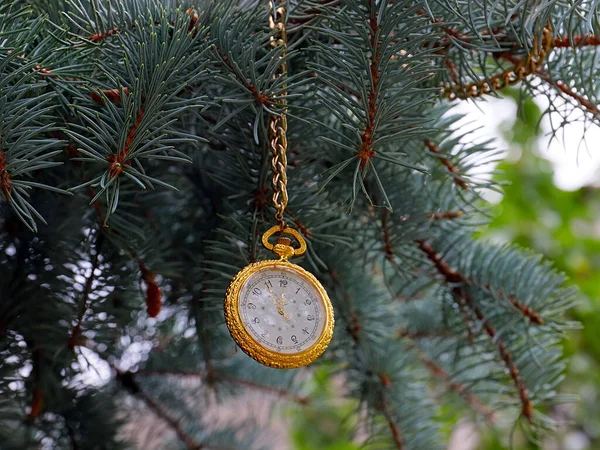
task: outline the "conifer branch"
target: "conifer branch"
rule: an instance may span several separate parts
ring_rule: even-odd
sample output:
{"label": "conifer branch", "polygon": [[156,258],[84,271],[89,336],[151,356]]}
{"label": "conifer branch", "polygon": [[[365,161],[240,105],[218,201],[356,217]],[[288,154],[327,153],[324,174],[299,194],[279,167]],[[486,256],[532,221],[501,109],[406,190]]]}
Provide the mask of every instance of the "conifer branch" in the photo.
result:
{"label": "conifer branch", "polygon": [[436,213],[430,213],[429,217],[430,219],[435,221],[444,220],[451,220],[459,218],[463,216],[463,211],[457,210],[453,210],[449,211]]}
{"label": "conifer branch", "polygon": [[188,450],[201,450],[205,448],[205,445],[197,441],[183,430],[179,423],[179,421],[172,417],[165,411],[159,403],[143,391],[140,388],[136,396],[141,399],[153,412],[171,427],[178,437],[185,445]]}
{"label": "conifer branch", "polygon": [[123,372],[117,369],[117,379],[125,390],[136,397],[140,399],[161,419],[168,424],[188,450],[237,450],[229,447],[216,446],[208,443],[203,443],[198,441],[184,431],[180,424],[180,421],[171,416],[163,407],[159,402],[142,390],[141,387],[135,378],[135,374],[129,371]]}
{"label": "conifer branch", "polygon": [[91,259],[91,271],[86,280],[83,291],[78,314],[68,342],[68,347],[72,350],[75,346],[80,345],[80,338],[83,318],[88,310],[90,301],[89,297],[92,291],[94,281],[96,276],[95,273],[99,268],[99,256],[102,250],[104,239],[104,235],[101,231],[96,230],[95,242],[93,248],[94,253]]}
{"label": "conifer branch", "polygon": [[[531,308],[519,302],[513,295],[510,295],[506,297],[508,301],[526,317],[533,323],[540,325],[544,323],[544,321],[541,317],[540,314]],[[483,286],[490,292],[492,290],[488,283]],[[497,294],[504,297],[503,293],[498,290]]]}
{"label": "conifer branch", "polygon": [[388,400],[385,395],[383,390],[380,395],[381,410],[386,420],[391,433],[393,438],[394,444],[397,450],[404,450],[404,446],[402,436],[393,414]]}
{"label": "conifer branch", "polygon": [[211,356],[211,349],[204,333],[204,329],[202,325],[202,320],[203,316],[202,311],[204,308],[204,302],[200,301],[197,297],[193,297],[192,302],[195,321],[196,333],[200,347],[201,347],[206,370],[206,380],[209,386],[215,387],[217,379],[216,376],[216,372],[213,366]]}
{"label": "conifer branch", "polygon": [[482,325],[485,332],[489,337],[497,349],[499,355],[506,366],[520,397],[522,415],[531,423],[533,423],[533,406],[523,380],[510,352],[503,342],[497,335],[495,327],[485,318],[482,312],[473,302],[467,291],[467,280],[460,274],[448,266],[439,254],[432,248],[430,244],[424,241],[418,241],[417,243],[420,249],[433,264],[437,270],[443,277],[457,302],[462,303],[471,311]]}
{"label": "conifer branch", "polygon": [[448,171],[457,176],[452,177],[454,183],[462,189],[465,190],[469,190],[469,186],[467,184],[458,174],[458,170],[449,160],[449,159],[440,152],[438,146],[429,140],[425,140],[425,144],[430,152],[440,156],[438,159],[440,163],[448,169]]}
{"label": "conifer branch", "polygon": [[109,164],[109,170],[110,178],[118,177],[124,169],[124,165],[131,165],[131,162],[128,158],[137,131],[140,126],[145,113],[145,107],[142,105],[136,117],[135,122],[130,128],[126,137],[123,148],[119,154],[115,155],[110,155],[106,158]]}
{"label": "conifer branch", "polygon": [[[214,377],[220,382],[241,386],[249,389],[267,393],[291,400],[301,405],[306,405],[310,403],[310,398],[296,393],[286,389],[278,387],[265,385],[255,382],[225,375],[220,374]],[[136,372],[135,375],[162,375],[192,378],[197,378],[203,380],[208,379],[208,372],[203,372],[187,371],[168,369],[143,369]]]}
{"label": "conifer branch", "polygon": [[370,159],[375,156],[375,150],[373,146],[375,130],[375,119],[377,111],[377,98],[379,91],[379,70],[380,48],[381,43],[378,38],[379,31],[378,16],[378,7],[375,0],[370,0],[370,16],[368,20],[370,32],[370,46],[371,54],[369,57],[369,70],[371,83],[368,89],[368,111],[366,111],[366,124],[361,136],[361,146],[356,157],[360,160],[360,170],[363,170],[365,166],[369,163]]}
{"label": "conifer branch", "polygon": [[578,94],[573,91],[564,81],[560,80],[554,80],[551,75],[543,71],[540,70],[536,72],[536,75],[548,84],[554,87],[561,92],[574,100],[585,109],[589,112],[596,116],[600,116],[600,110],[597,105],[596,105],[589,100]]}
{"label": "conifer branch", "polygon": [[308,227],[302,222],[298,216],[294,215],[290,209],[288,207],[287,211],[295,225],[302,234],[304,236],[310,238],[312,235],[312,233]]}
{"label": "conifer branch", "polygon": [[104,32],[96,32],[89,36],[88,39],[89,40],[94,43],[99,43],[104,41],[110,37],[115,35],[119,32],[118,28],[114,27]]}
{"label": "conifer branch", "polygon": [[215,43],[214,48],[217,55],[225,67],[245,89],[251,93],[254,100],[260,105],[271,105],[271,98],[263,92],[260,92],[254,84],[246,79],[229,59],[228,55],[223,54],[222,50]]}
{"label": "conifer branch", "polygon": [[572,37],[567,35],[560,37],[555,37],[553,41],[553,48],[577,48],[583,46],[596,46],[600,45],[600,39],[595,35],[591,34],[589,35],[576,35]]}
{"label": "conifer branch", "polygon": [[10,202],[11,201],[12,185],[12,181],[7,169],[6,156],[4,152],[0,149],[0,190],[3,194],[6,200]]}
{"label": "conifer branch", "polygon": [[495,420],[495,414],[491,407],[485,403],[474,394],[470,392],[466,386],[460,383],[453,381],[447,371],[433,360],[427,357],[421,352],[419,352],[419,357],[425,366],[430,370],[433,375],[444,383],[449,390],[455,392],[474,408],[477,412],[487,419],[492,424]]}
{"label": "conifer branch", "polygon": [[388,209],[384,208],[381,213],[381,219],[383,239],[384,245],[383,250],[385,254],[386,259],[391,262],[394,257],[394,253],[393,244],[391,238],[391,231],[388,223],[389,211]]}

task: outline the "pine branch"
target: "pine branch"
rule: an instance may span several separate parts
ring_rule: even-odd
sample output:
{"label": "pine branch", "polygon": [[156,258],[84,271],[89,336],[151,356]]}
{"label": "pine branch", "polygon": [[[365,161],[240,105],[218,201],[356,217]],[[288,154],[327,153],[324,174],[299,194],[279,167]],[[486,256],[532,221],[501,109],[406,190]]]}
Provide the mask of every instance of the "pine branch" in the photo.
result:
{"label": "pine branch", "polygon": [[257,105],[272,106],[272,100],[270,96],[263,92],[260,92],[256,86],[251,82],[247,80],[236,66],[234,62],[231,61],[229,56],[223,53],[219,46],[214,45],[215,52],[223,65],[234,78],[251,94]]}
{"label": "pine branch", "polygon": [[597,105],[592,102],[581,95],[574,92],[564,81],[560,80],[554,80],[550,74],[541,70],[536,71],[536,75],[544,81],[575,101],[583,108],[595,116],[600,116],[600,110]]}
{"label": "pine branch", "polygon": [[485,332],[494,344],[501,359],[505,364],[518,392],[522,407],[521,411],[523,416],[531,423],[533,423],[533,404],[530,399],[522,378],[510,352],[501,339],[497,335],[495,327],[489,323],[484,316],[480,308],[474,304],[466,288],[467,282],[463,276],[452,269],[442,259],[431,246],[430,244],[424,241],[417,241],[418,246],[443,277],[458,304],[464,304],[471,311],[482,325]]}
{"label": "pine branch", "polygon": [[90,301],[89,297],[92,291],[93,285],[96,275],[96,270],[99,270],[99,258],[105,238],[103,233],[99,230],[96,230],[95,235],[95,239],[93,247],[93,254],[91,258],[91,270],[86,280],[83,291],[78,314],[68,342],[69,349],[73,350],[76,345],[81,345],[80,338],[83,319],[90,306]]}
{"label": "pine branch", "polygon": [[184,431],[177,420],[170,416],[162,407],[159,403],[143,391],[140,389],[136,392],[136,396],[142,400],[153,412],[171,427],[178,437],[185,445],[188,450],[201,450],[207,447],[203,443],[198,442]]}
{"label": "pine branch", "polygon": [[369,66],[370,86],[367,91],[368,101],[368,108],[366,120],[366,124],[361,136],[361,140],[362,144],[357,153],[357,157],[360,161],[360,171],[369,163],[371,158],[375,155],[375,151],[373,147],[375,128],[375,119],[377,112],[377,97],[379,93],[379,70],[380,48],[381,43],[378,38],[379,33],[378,14],[378,8],[376,0],[369,0],[370,4],[369,8],[370,12],[370,17],[368,18],[369,28],[370,47]]}
{"label": "pine branch", "polygon": [[388,222],[389,210],[383,209],[381,213],[381,219],[383,238],[384,245],[383,249],[386,258],[390,261],[392,261],[394,256],[394,252],[393,245],[391,239],[391,231],[389,227]]}
{"label": "pine branch", "polygon": [[199,442],[185,431],[181,426],[179,421],[170,415],[161,404],[143,390],[135,378],[135,374],[131,372],[123,372],[117,370],[117,379],[125,390],[141,400],[160,418],[175,432],[178,437],[188,450],[203,450],[207,449],[216,450],[236,450],[227,447],[215,446],[211,444]]}
{"label": "pine branch", "polygon": [[561,37],[559,36],[554,37],[553,46],[555,48],[577,48],[583,46],[596,46],[600,45],[600,39],[595,35],[591,34],[589,35],[580,35],[570,36],[566,35]]}
{"label": "pine branch", "polygon": [[393,438],[394,444],[397,450],[404,450],[404,446],[402,436],[399,429],[398,425],[397,425],[388,401],[385,395],[382,390],[380,396],[381,408],[388,425]]}
{"label": "pine branch", "polygon": [[456,393],[460,396],[476,410],[480,414],[484,417],[492,424],[495,420],[495,416],[494,411],[474,394],[470,392],[465,385],[452,380],[451,376],[438,364],[433,360],[427,357],[421,352],[419,352],[419,357],[425,366],[430,370],[433,375],[444,383],[448,389]]}
{"label": "pine branch", "polygon": [[437,213],[433,213],[433,212],[429,214],[429,218],[436,221],[443,220],[451,220],[459,218],[463,216],[463,211],[457,210],[456,211],[452,210],[452,211],[441,212]]}
{"label": "pine branch", "polygon": [[[295,402],[301,405],[308,405],[311,401],[309,397],[303,396],[286,389],[273,386],[264,385],[256,382],[251,381],[220,374],[214,376],[216,381],[236,385],[285,398]],[[151,376],[154,375],[164,375],[182,377],[187,377],[200,379],[204,381],[209,379],[208,372],[202,372],[186,371],[170,369],[142,369],[135,372],[135,375]]]}
{"label": "pine branch", "polygon": [[[454,175],[458,175],[458,169],[450,162],[448,158],[441,154],[439,150],[438,146],[429,140],[425,140],[425,144],[429,150],[431,152],[439,156],[438,161],[444,166],[448,169],[448,171]],[[465,181],[459,176],[453,176],[452,178],[454,183],[462,189],[465,190],[469,190],[469,187]]]}

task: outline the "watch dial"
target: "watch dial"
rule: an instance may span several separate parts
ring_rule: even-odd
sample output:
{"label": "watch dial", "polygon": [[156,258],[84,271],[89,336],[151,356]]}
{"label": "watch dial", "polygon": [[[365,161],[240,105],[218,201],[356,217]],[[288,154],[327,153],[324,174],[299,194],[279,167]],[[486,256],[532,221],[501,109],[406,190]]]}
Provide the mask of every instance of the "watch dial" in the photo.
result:
{"label": "watch dial", "polygon": [[239,298],[239,310],[242,323],[254,339],[269,350],[286,354],[292,354],[301,352],[311,347],[319,338],[323,331],[325,323],[325,312],[323,302],[320,295],[311,282],[297,271],[284,266],[272,266],[256,272],[247,279],[241,290]]}

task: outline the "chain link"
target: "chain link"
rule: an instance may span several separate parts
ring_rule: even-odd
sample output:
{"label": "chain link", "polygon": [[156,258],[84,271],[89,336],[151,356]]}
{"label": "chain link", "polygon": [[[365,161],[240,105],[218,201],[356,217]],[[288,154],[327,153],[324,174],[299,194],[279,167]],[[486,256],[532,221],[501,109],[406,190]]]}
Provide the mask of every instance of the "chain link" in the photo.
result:
{"label": "chain link", "polygon": [[[273,202],[276,212],[275,217],[282,231],[285,227],[284,214],[288,202],[286,169],[287,165],[287,126],[286,107],[287,103],[286,96],[286,85],[284,82],[283,86],[284,90],[276,101],[283,108],[279,115],[272,114],[270,118],[269,129],[270,146],[272,151],[273,189]],[[270,0],[269,5],[270,9],[269,22],[270,29],[273,33],[270,39],[271,47],[282,49],[280,60],[285,57],[287,50],[286,13],[285,0]],[[280,64],[278,73],[275,77],[287,77],[287,64],[284,59]]]}

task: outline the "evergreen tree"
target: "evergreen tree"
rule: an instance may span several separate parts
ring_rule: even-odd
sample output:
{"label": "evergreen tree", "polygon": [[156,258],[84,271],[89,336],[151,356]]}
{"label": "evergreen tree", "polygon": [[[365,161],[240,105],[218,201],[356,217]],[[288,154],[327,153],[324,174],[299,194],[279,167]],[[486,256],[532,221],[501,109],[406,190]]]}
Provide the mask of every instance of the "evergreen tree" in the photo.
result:
{"label": "evergreen tree", "polygon": [[[124,423],[145,414],[154,416],[172,430],[156,448],[272,448],[251,419],[220,431],[204,425],[203,397],[215,396],[225,405],[249,391],[276,395],[300,407],[311,402],[304,389],[312,368],[285,371],[265,368],[236,349],[223,320],[223,296],[232,277],[248,263],[270,257],[259,238],[273,223],[268,120],[285,111],[276,99],[287,98],[289,207],[285,218],[309,243],[301,263],[321,280],[335,305],[336,327],[331,345],[316,364],[345,381],[344,395],[356,399],[357,435],[366,448],[443,449],[449,407],[465,413],[470,409],[490,423],[501,413],[533,440],[554,426],[547,409],[566,399],[556,392],[564,370],[560,341],[571,324],[562,315],[574,301],[562,275],[530,251],[476,239],[472,234],[489,216],[481,192],[499,188],[482,169],[500,155],[492,142],[473,142],[469,132],[461,129],[452,106],[512,86],[548,96],[549,111],[564,117],[554,130],[572,120],[597,123],[597,1],[577,0],[478,2],[467,0],[296,0],[288,2],[288,53],[270,45],[269,6],[266,2],[153,0],[0,0],[0,448],[114,449],[135,447],[118,432]],[[89,362],[102,361],[112,369],[106,384],[91,382]],[[283,62],[288,66],[287,78],[276,77]]]}

